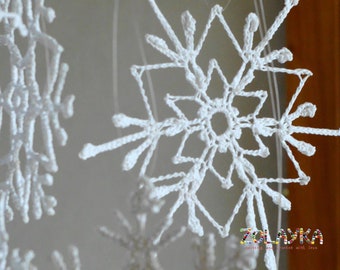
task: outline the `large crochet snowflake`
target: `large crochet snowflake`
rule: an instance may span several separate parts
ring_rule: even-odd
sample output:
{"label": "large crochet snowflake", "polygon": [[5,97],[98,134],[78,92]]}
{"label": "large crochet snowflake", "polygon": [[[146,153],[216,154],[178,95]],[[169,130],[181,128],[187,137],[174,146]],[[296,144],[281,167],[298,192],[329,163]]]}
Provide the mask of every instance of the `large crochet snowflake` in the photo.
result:
{"label": "large crochet snowflake", "polygon": [[[196,30],[196,21],[188,11],[182,13],[182,23],[185,39],[184,45],[180,40],[154,0],[148,0],[152,8],[173,46],[169,47],[164,39],[148,34],[145,39],[151,46],[168,58],[168,62],[131,67],[131,73],[138,85],[148,116],[146,120],[119,114],[113,116],[113,122],[118,129],[133,126],[139,127],[141,131],[114,140],[100,145],[86,144],[80,154],[81,159],[93,157],[100,153],[118,148],[133,142],[142,141],[140,145],[126,155],[122,166],[125,171],[133,168],[142,154],[146,152],[140,170],[140,175],[145,176],[151,159],[161,137],[172,137],[180,134],[183,138],[173,159],[174,164],[190,163],[192,167],[186,171],[178,171],[171,174],[152,177],[148,180],[156,185],[153,194],[158,200],[172,193],[178,193],[177,199],[168,212],[167,218],[170,222],[177,210],[185,203],[188,207],[188,227],[194,232],[200,235],[204,233],[200,220],[195,213],[197,209],[207,218],[223,237],[228,237],[231,225],[242,204],[246,201],[247,213],[246,222],[249,227],[257,228],[254,200],[256,204],[262,228],[268,228],[262,194],[266,194],[272,198],[273,202],[285,210],[289,210],[291,206],[290,201],[281,194],[270,187],[269,183],[293,183],[308,184],[309,178],[301,169],[291,150],[292,146],[305,155],[310,156],[316,151],[312,145],[294,138],[294,134],[303,133],[340,136],[339,130],[333,130],[294,126],[293,121],[300,117],[313,117],[316,110],[315,105],[308,103],[300,104],[294,112],[295,102],[305,83],[312,73],[305,69],[291,69],[275,66],[276,62],[283,63],[292,60],[292,53],[286,48],[273,51],[266,56],[264,50],[290,11],[299,2],[295,0],[285,0],[283,8],[258,44],[254,44],[254,35],[259,26],[259,17],[252,12],[246,17],[242,44],[236,39],[222,13],[222,8],[218,5],[213,7],[203,32],[199,38],[195,40]],[[182,69],[187,81],[196,92],[192,95],[188,94],[181,96],[166,94],[165,103],[174,111],[176,116],[160,121],[156,120],[148,100],[143,81],[146,72],[174,68]],[[257,71],[288,74],[297,76],[299,83],[286,109],[280,119],[258,116],[267,98],[268,94],[266,90],[249,89]],[[209,171],[219,179],[222,188],[228,189],[232,186],[235,174],[245,184],[242,193],[231,215],[225,224],[219,224],[200,201],[196,194]],[[212,23],[220,23],[223,27],[226,35],[231,41],[242,61],[240,68],[232,80],[228,81],[216,59],[210,60],[206,71],[201,68],[196,61],[204,45]],[[249,157],[265,158],[270,154],[269,149],[263,142],[263,137],[277,136],[297,171],[297,177],[292,179],[259,177]],[[183,151],[189,138],[198,134],[205,147],[198,157],[186,156]],[[254,111],[246,115],[241,115],[234,101],[239,97],[257,99],[258,103]],[[218,75],[223,84],[223,98],[213,98],[208,95],[208,89],[214,72]],[[227,175],[221,175],[214,166],[213,161],[218,152],[232,157],[230,164],[225,164],[228,168]],[[187,116],[177,104],[182,101],[189,101],[199,106],[195,119]],[[257,144],[257,149],[244,148],[239,142],[242,133],[250,130]],[[224,132],[217,132],[212,123],[216,115],[224,115],[227,124]],[[275,263],[272,248],[268,248],[266,254],[267,267],[273,269]]]}
{"label": "large crochet snowflake", "polygon": [[[55,155],[53,142],[55,137],[60,145],[66,145],[67,135],[64,129],[60,126],[59,117],[59,112],[66,118],[71,117],[73,113],[73,105],[74,96],[68,96],[62,101],[61,96],[68,67],[65,63],[61,63],[60,60],[63,49],[56,40],[44,31],[45,22],[51,23],[55,18],[54,10],[45,6],[43,1],[1,0],[0,5],[0,45],[3,52],[8,51],[9,56],[8,77],[8,82],[4,89],[0,89],[0,124],[2,151],[0,157],[0,166],[5,176],[1,180],[1,188],[9,193],[8,199],[20,213],[24,221],[28,223],[30,204],[35,218],[39,219],[44,211],[53,216],[56,203],[55,197],[45,195],[43,185],[52,185],[53,179],[50,173],[56,172],[58,168]],[[11,217],[13,213],[7,201],[7,215]],[[44,59],[46,66],[37,60]],[[40,140],[44,143],[36,143]],[[2,81],[1,86],[6,82]]]}

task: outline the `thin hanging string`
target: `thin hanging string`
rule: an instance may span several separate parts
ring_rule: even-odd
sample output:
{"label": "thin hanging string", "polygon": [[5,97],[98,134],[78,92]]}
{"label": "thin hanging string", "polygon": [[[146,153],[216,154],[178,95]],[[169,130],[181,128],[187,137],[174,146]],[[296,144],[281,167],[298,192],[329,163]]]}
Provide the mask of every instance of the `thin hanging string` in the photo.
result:
{"label": "thin hanging string", "polygon": [[[50,80],[50,56],[46,39],[43,39],[44,45],[45,58],[46,70],[47,74],[46,75],[47,79],[45,83],[46,84],[45,87],[47,87],[47,84]],[[44,19],[43,16],[40,16],[41,24],[42,31],[47,34],[46,28],[46,24]]]}
{"label": "thin hanging string", "polygon": [[228,7],[232,0],[229,0],[225,6],[223,7],[223,11],[225,11]]}
{"label": "thin hanging string", "polygon": [[[119,114],[120,110],[118,94],[118,33],[120,0],[115,0],[113,8],[113,19],[112,26],[113,30],[112,43],[112,70],[113,100],[114,114]],[[138,15],[135,9],[134,10],[133,22],[140,52],[142,59],[143,64],[147,66],[147,61],[145,51],[143,44],[143,40],[140,34],[140,31],[138,21],[137,22]],[[151,96],[151,105],[153,112],[154,117],[157,122],[158,118],[158,113],[156,101],[152,79],[149,71],[146,71],[146,76],[150,94]],[[150,168],[149,172],[151,175],[155,168],[158,152],[156,148],[154,155]],[[120,129],[117,130],[118,137],[122,137],[122,133]],[[134,178],[138,178],[130,172],[129,171],[130,176]]]}
{"label": "thin hanging string", "polygon": [[[228,7],[232,0],[229,0],[225,6],[223,7],[223,11],[225,11]],[[203,0],[206,5],[210,8],[211,8],[211,5],[209,5],[208,0]]]}
{"label": "thin hanging string", "polygon": [[[113,104],[114,114],[116,114],[120,112],[119,104],[118,99],[118,26],[119,12],[119,8],[120,0],[116,0],[114,1],[113,12],[113,18],[112,25],[113,29],[112,44],[112,74],[113,96]],[[118,136],[121,137],[121,133],[120,129],[117,129]]]}
{"label": "thin hanging string", "polygon": [[[120,0],[115,0],[114,3],[113,8],[112,31],[113,32],[112,39],[112,75],[113,97],[113,114],[115,115],[120,113],[120,107],[118,97],[118,42],[118,34],[119,18],[120,4]],[[135,174],[131,171],[130,171],[128,172],[127,172],[132,179],[136,179],[137,178]],[[115,129],[117,133],[118,137],[122,137],[122,134],[121,129]],[[119,149],[120,153],[123,157],[123,154],[122,149]]]}
{"label": "thin hanging string", "polygon": [[[150,93],[151,106],[153,113],[154,118],[157,122],[158,120],[158,111],[154,88],[152,78],[149,70],[145,70],[146,79],[148,84],[148,88]],[[148,64],[144,46],[143,44],[144,40],[141,36],[141,33],[137,19],[137,12],[135,12],[135,14],[133,22],[138,43],[140,53],[144,67],[145,66],[149,65]],[[158,148],[156,148],[150,165],[149,174],[153,174],[154,170],[155,170],[157,161],[158,153]]]}
{"label": "thin hanging string", "polygon": [[[120,4],[120,0],[115,0],[114,2],[113,9],[112,30],[113,33],[112,38],[112,75],[113,97],[113,114],[115,115],[120,113],[120,107],[118,99],[118,34],[119,16]],[[122,137],[122,133],[120,129],[115,129],[117,133],[118,137]],[[136,177],[130,170],[128,173],[131,178],[135,180]],[[120,151],[120,155],[124,155],[121,148]]]}
{"label": "thin hanging string", "polygon": [[[280,103],[280,99],[278,87],[277,78],[275,73],[267,72],[267,75],[269,87],[271,103],[272,107],[273,117],[278,120],[281,116]],[[262,22],[260,25],[260,32],[261,40],[264,36],[264,33],[268,31],[264,9],[263,0],[254,0],[255,9]],[[276,152],[277,170],[278,178],[282,180],[283,174],[283,170],[282,165],[283,159],[282,148],[278,137],[276,134],[275,138]],[[277,228],[277,232],[281,229],[282,223],[282,219],[281,196],[278,205]],[[279,269],[280,251],[280,242],[276,248],[276,261],[277,269]],[[267,55],[272,52],[271,47],[269,42],[268,45],[265,49],[265,54]],[[282,195],[282,184],[281,181],[278,185],[278,192]],[[273,62],[269,65],[273,66]]]}
{"label": "thin hanging string", "polygon": [[210,8],[208,1],[209,0],[203,0],[204,2],[207,6],[208,7]]}
{"label": "thin hanging string", "polygon": [[[151,106],[155,120],[158,121],[158,112],[156,100],[155,96],[155,92],[151,75],[149,70],[146,70],[145,73],[148,85],[148,87],[150,94]],[[144,40],[141,36],[139,25],[136,18],[137,17],[137,13],[136,12],[134,18],[133,22],[138,43],[140,53],[144,67],[148,65],[147,57],[146,59],[145,49],[143,44]]]}

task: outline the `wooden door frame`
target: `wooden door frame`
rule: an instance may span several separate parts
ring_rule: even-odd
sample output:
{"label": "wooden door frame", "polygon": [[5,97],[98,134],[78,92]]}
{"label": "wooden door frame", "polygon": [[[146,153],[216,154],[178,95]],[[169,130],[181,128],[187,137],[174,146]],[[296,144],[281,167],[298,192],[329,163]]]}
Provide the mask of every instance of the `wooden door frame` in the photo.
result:
{"label": "wooden door frame", "polygon": [[[301,119],[300,125],[316,127],[339,128],[340,124],[340,0],[300,0],[299,5],[292,10],[288,17],[287,24],[287,47],[294,53],[294,60],[290,63],[289,68],[308,68],[315,74],[309,79],[301,94],[297,103],[311,102],[317,105],[317,111],[315,117],[311,119],[307,118]],[[297,137],[310,143],[317,147],[316,154],[310,158],[294,152],[304,172],[312,178],[307,186],[289,185],[289,198],[292,202],[292,209],[289,214],[288,224],[293,230],[297,227],[309,228],[313,231],[317,228],[322,231],[324,238],[324,245],[316,244],[317,250],[293,250],[289,252],[289,269],[340,269],[340,250],[339,246],[340,210],[340,140],[337,138],[309,135]],[[296,89],[296,83],[292,78],[287,78],[288,100]],[[296,176],[296,172],[289,166],[289,176]]]}

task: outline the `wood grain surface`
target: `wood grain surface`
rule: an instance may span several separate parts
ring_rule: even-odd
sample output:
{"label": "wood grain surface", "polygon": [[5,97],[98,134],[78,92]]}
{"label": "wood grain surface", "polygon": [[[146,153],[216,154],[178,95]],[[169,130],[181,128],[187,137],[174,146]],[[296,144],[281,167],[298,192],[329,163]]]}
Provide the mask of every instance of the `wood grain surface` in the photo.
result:
{"label": "wood grain surface", "polygon": [[[295,122],[301,125],[316,127],[340,128],[340,49],[339,45],[340,33],[340,0],[300,0],[299,5],[292,10],[288,17],[287,26],[287,47],[294,53],[294,60],[289,64],[289,68],[308,68],[315,74],[309,79],[298,100],[297,105],[308,101],[318,105],[316,115],[313,119],[305,118]],[[291,229],[302,227],[306,230],[309,228],[313,231],[318,228],[322,231],[324,238],[324,245],[314,244],[317,249],[309,250],[307,244],[305,250],[293,250],[289,252],[289,269],[340,269],[339,229],[340,225],[340,138],[306,135],[294,137],[309,142],[318,148],[315,155],[311,157],[305,157],[296,151],[294,152],[303,170],[312,178],[307,186],[289,185],[289,198],[292,202],[292,209],[289,214],[288,224]],[[288,100],[296,89],[297,80],[288,75],[287,80]],[[297,176],[293,166],[289,163],[289,176]]]}

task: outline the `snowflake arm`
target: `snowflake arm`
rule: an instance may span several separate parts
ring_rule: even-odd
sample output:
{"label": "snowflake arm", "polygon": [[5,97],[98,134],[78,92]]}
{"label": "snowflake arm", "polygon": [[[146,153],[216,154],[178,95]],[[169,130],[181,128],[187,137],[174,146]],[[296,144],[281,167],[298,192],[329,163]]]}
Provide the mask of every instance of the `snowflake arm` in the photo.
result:
{"label": "snowflake arm", "polygon": [[208,234],[202,238],[195,237],[193,241],[193,250],[195,253],[195,270],[217,270],[215,266],[216,261],[215,250],[216,243],[215,239],[214,234],[210,233]]}
{"label": "snowflake arm", "polygon": [[304,185],[308,183],[310,179],[301,169],[298,162],[295,158],[292,151],[289,146],[288,143],[296,148],[300,152],[305,155],[310,156],[314,155],[316,150],[314,146],[306,142],[297,140],[293,136],[294,133],[312,134],[316,135],[331,136],[340,136],[340,130],[335,130],[320,128],[302,127],[293,125],[293,121],[301,117],[314,117],[316,110],[316,106],[308,102],[301,104],[297,107],[296,111],[291,112],[295,102],[303,87],[306,81],[312,74],[308,71],[299,69],[296,73],[300,80],[299,84],[286,109],[282,116],[277,129],[277,133],[280,139],[282,146],[286,151],[289,158],[292,162],[294,166],[298,173],[300,180],[300,184]]}
{"label": "snowflake arm", "polygon": [[60,252],[56,251],[53,252],[51,256],[52,261],[55,269],[58,270],[69,270],[67,269],[76,270],[80,270],[81,268],[81,264],[79,256],[79,252],[78,248],[74,246],[70,246],[68,251],[72,260],[71,267],[72,268],[68,268],[66,262],[65,264],[64,258]]}
{"label": "snowflake arm", "polygon": [[158,270],[163,269],[158,259],[158,252],[169,244],[175,241],[183,235],[185,231],[184,227],[176,231],[162,235],[160,235],[160,230],[167,229],[170,227],[171,223],[167,222],[163,223],[161,227],[149,236],[145,231],[145,226],[147,219],[147,214],[150,213],[158,212],[162,204],[163,203],[153,196],[152,191],[152,186],[148,183],[144,182],[132,198],[132,208],[136,224],[135,226],[130,225],[127,219],[118,211],[115,212],[120,225],[125,233],[125,237],[120,235],[103,226],[99,228],[99,232],[105,237],[117,243],[128,250],[129,258],[126,268],[130,270],[137,269],[145,269]]}

